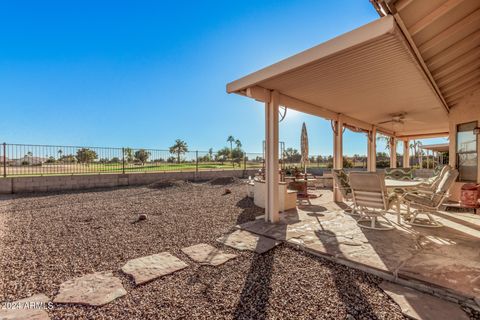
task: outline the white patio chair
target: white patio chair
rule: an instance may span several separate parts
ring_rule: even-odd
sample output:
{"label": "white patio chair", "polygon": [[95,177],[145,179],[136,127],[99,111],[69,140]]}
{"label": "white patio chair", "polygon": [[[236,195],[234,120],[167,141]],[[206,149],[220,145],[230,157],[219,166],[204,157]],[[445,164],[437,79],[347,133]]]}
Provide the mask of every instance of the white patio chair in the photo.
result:
{"label": "white patio chair", "polygon": [[420,192],[421,193],[433,193],[437,188],[445,173],[452,169],[451,165],[446,165],[441,168],[441,169],[438,174],[432,177],[427,179],[418,186],[416,191]]}
{"label": "white patio chair", "polygon": [[353,196],[348,176],[343,169],[332,169],[332,175],[335,182],[335,188],[339,190],[344,200],[349,202],[352,204],[345,203],[351,210],[350,215],[360,215],[356,211],[356,207],[353,201]]}
{"label": "white patio chair", "polygon": [[[408,193],[404,195],[402,200],[407,206],[407,218],[406,223],[417,226],[426,227],[440,227],[444,226],[440,222],[436,221],[432,215],[432,213],[437,212],[440,207],[449,195],[448,192],[450,188],[456,180],[458,176],[458,171],[450,167],[449,169],[445,171],[435,190],[431,193]],[[418,219],[419,214],[424,214],[429,220],[422,222]],[[411,208],[416,209],[411,215]]]}
{"label": "white patio chair", "polygon": [[[353,200],[357,208],[360,212],[361,216],[357,221],[357,223],[360,227],[377,230],[390,230],[394,229],[393,225],[389,219],[385,217],[386,212],[391,209],[393,205],[397,203],[397,195],[394,193],[388,195],[385,185],[385,177],[383,173],[357,172],[351,172],[349,176],[349,180],[353,196]],[[379,218],[382,218],[386,223],[380,223]],[[369,222],[369,225],[362,223],[363,222]],[[397,214],[399,214],[398,207],[397,208]]]}

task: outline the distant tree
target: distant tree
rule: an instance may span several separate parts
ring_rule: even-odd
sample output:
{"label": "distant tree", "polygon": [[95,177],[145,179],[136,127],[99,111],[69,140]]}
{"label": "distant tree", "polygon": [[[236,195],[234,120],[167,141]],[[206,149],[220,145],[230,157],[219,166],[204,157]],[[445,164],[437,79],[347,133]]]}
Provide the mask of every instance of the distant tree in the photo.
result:
{"label": "distant tree", "polygon": [[290,163],[297,163],[301,161],[301,155],[298,151],[297,149],[290,148],[286,148],[288,149],[285,149],[284,154],[285,160]]}
{"label": "distant tree", "polygon": [[212,160],[213,156],[213,150],[211,147],[208,152],[209,156],[209,160]]}
{"label": "distant tree", "polygon": [[128,147],[127,147],[125,148],[124,149],[124,154],[125,160],[128,164],[128,162],[133,162],[134,158],[133,152],[132,148]]}
{"label": "distant tree", "polygon": [[238,138],[235,142],[235,144],[237,148],[241,148],[242,146],[242,144],[240,140]]}
{"label": "distant tree", "polygon": [[54,163],[56,162],[56,161],[54,157],[52,156],[48,157],[48,159],[44,162],[46,163],[51,163],[49,164]]}
{"label": "distant tree", "polygon": [[180,159],[182,154],[186,153],[188,150],[188,146],[186,142],[182,140],[178,139],[176,141],[175,139],[175,144],[169,148],[169,152],[172,154],[175,154],[177,157],[177,163],[180,163]]}
{"label": "distant tree", "polygon": [[143,166],[145,163],[148,159],[151,153],[147,151],[144,149],[138,149],[140,150],[136,151],[134,155],[135,159],[142,163]]}
{"label": "distant tree", "polygon": [[233,148],[233,143],[235,142],[235,138],[231,135],[229,137],[228,135],[227,142],[231,143],[230,144],[230,155],[232,154]]}
{"label": "distant tree", "polygon": [[99,161],[100,163],[105,164],[109,162],[110,162],[108,158],[101,158]]}
{"label": "distant tree", "polygon": [[57,152],[59,160],[60,158],[61,160],[63,152],[62,149],[59,149]]}
{"label": "distant tree", "polygon": [[119,163],[121,162],[119,158],[118,157],[114,157],[110,159],[110,163],[115,163],[113,164]]}
{"label": "distant tree", "polygon": [[237,163],[240,167],[240,163],[244,156],[244,151],[239,147],[237,147],[232,150],[231,157],[233,164]]}
{"label": "distant tree", "polygon": [[231,150],[227,147],[225,147],[217,151],[216,158],[216,160],[221,162],[223,166],[224,161],[226,161],[229,157],[231,154]]}
{"label": "distant tree", "polygon": [[82,148],[77,150],[76,158],[79,163],[85,163],[87,164],[98,158],[98,156],[96,152],[95,151],[88,148]]}
{"label": "distant tree", "polygon": [[64,155],[58,160],[61,161],[63,163],[72,163],[76,162],[76,157],[72,155]]}
{"label": "distant tree", "polygon": [[32,157],[33,155],[34,154],[30,151],[28,151],[26,155],[26,157]]}
{"label": "distant tree", "polygon": [[419,164],[420,160],[419,154],[421,151],[422,142],[418,140],[413,140],[413,141],[409,146],[413,151],[413,155],[417,161],[417,164]]}
{"label": "distant tree", "polygon": [[347,157],[344,157],[343,160],[343,168],[352,168],[353,166],[352,160],[351,162]]}
{"label": "distant tree", "polygon": [[174,163],[176,159],[176,158],[172,156],[168,158],[167,161],[169,163]]}

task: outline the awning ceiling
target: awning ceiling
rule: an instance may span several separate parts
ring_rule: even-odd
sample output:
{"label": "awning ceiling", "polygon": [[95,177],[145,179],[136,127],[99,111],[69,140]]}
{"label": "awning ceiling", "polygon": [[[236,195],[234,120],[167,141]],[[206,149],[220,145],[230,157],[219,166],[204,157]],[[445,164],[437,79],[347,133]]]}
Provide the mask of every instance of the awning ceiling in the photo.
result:
{"label": "awning ceiling", "polygon": [[465,96],[480,89],[480,0],[474,0],[374,0],[375,5],[383,7],[386,12],[394,15],[400,26],[404,28],[438,86],[448,106],[453,108]]}
{"label": "awning ceiling", "polygon": [[[327,110],[350,117],[394,133],[398,136],[406,136],[424,134],[435,134],[448,132],[447,110],[424,73],[392,16],[387,16],[284,60],[246,76],[227,85],[227,92],[245,94],[247,88],[257,87],[278,91],[296,101],[306,102],[318,108],[318,115],[324,116],[321,110]],[[309,113],[315,114],[315,108],[310,108]],[[295,102],[287,107],[295,109]]]}

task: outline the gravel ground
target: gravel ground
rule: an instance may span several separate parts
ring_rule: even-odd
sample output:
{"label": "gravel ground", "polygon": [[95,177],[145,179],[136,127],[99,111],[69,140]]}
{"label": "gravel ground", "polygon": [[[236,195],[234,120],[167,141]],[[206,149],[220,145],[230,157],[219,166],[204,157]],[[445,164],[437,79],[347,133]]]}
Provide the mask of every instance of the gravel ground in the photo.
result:
{"label": "gravel ground", "polygon": [[[141,187],[100,190],[71,193],[57,193],[17,196],[13,199],[0,201],[0,230],[2,259],[0,269],[1,300],[12,301],[40,292],[52,297],[58,292],[59,284],[74,277],[97,271],[117,270],[129,259],[161,252],[168,251],[191,265],[186,269],[135,288],[132,279],[116,271],[128,292],[125,296],[101,308],[57,305],[49,313],[53,319],[324,319],[404,319],[399,308],[378,286],[379,278],[321,259],[282,245],[263,255],[237,251],[224,247],[225,251],[239,254],[239,257],[218,267],[201,266],[188,259],[179,249],[195,244],[206,243],[220,247],[214,240],[237,224],[253,219],[263,211],[254,206],[251,200],[245,197],[245,187],[238,181],[215,181],[207,183],[182,183],[164,184]],[[134,223],[140,213],[148,214],[147,220]],[[224,194],[225,188],[230,188],[231,194]]]}

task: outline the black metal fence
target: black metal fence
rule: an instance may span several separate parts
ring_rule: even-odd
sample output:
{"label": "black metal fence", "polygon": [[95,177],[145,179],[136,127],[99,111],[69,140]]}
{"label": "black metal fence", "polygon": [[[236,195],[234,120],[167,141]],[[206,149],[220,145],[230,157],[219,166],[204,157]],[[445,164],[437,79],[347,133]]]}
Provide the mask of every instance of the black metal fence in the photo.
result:
{"label": "black metal fence", "polygon": [[125,147],[121,148],[105,147],[67,146],[41,145],[11,144],[3,143],[0,147],[0,177],[22,176],[87,174],[149,172],[233,170],[259,168],[263,167],[263,155],[258,153],[233,152],[233,158],[227,152],[201,151],[185,151],[179,150],[175,151]]}

